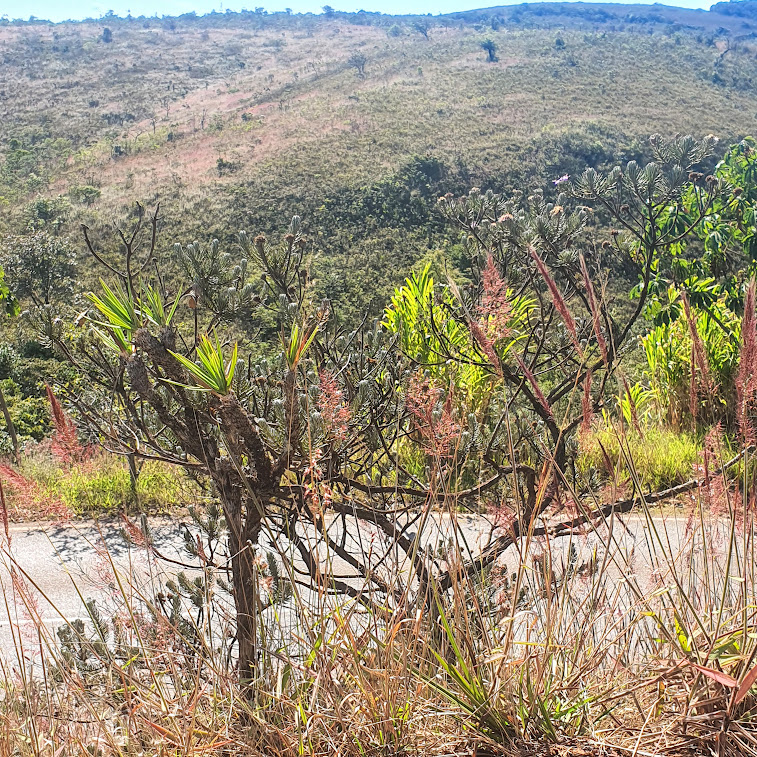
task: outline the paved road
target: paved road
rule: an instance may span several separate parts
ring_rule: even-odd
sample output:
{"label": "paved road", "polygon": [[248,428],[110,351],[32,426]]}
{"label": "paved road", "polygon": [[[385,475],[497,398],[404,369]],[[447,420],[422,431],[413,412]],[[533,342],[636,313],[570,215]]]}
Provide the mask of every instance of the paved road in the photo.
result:
{"label": "paved road", "polygon": [[[0,604],[0,655],[11,656],[15,655],[13,625],[27,641],[32,637],[37,616],[52,629],[64,620],[89,619],[83,601],[92,598],[105,603],[111,598],[114,568],[121,574],[131,574],[139,585],[146,585],[155,575],[155,563],[147,558],[145,550],[129,544],[122,534],[122,526],[117,520],[98,523],[83,521],[55,525],[15,524],[10,527],[10,550],[3,534],[0,556],[0,587],[6,600]],[[179,523],[162,519],[151,526],[156,546],[166,557],[187,563]],[[171,566],[161,577],[170,576],[182,568]],[[15,568],[16,582],[12,578],[11,567]]]}
{"label": "paved road", "polygon": [[[175,576],[181,568],[173,564],[149,560],[144,549],[129,545],[122,535],[119,521],[95,523],[83,521],[69,524],[48,526],[16,525],[11,526],[11,549],[0,556],[0,585],[6,600],[0,604],[0,657],[10,658],[15,656],[14,638],[20,635],[27,645],[35,638],[33,616],[36,612],[48,628],[54,629],[63,619],[88,618],[82,599],[92,597],[106,604],[112,599],[112,568],[131,574],[135,585],[148,586]],[[616,522],[613,533],[618,545],[613,553],[618,561],[613,571],[619,580],[628,570],[629,555],[633,555],[635,569],[647,585],[654,569],[655,541],[644,518],[632,516],[625,519],[622,525]],[[154,543],[162,555],[180,562],[195,562],[184,552],[183,527],[177,520],[164,519],[151,522]],[[670,552],[676,554],[688,536],[684,517],[655,518],[654,524],[670,544]],[[472,548],[486,538],[491,527],[480,519],[469,516],[460,518],[461,529]],[[587,564],[601,550],[607,534],[590,534],[580,540],[577,565]],[[550,543],[539,543],[531,553],[538,554],[551,550],[555,564],[565,561],[570,540],[563,538]],[[449,534],[449,522],[442,519],[430,524],[424,543],[437,543]],[[12,562],[17,566],[16,577],[22,577],[37,610],[28,611],[8,568]],[[505,558],[512,568],[518,563],[518,553],[512,549]],[[373,537],[367,526],[363,541]]]}

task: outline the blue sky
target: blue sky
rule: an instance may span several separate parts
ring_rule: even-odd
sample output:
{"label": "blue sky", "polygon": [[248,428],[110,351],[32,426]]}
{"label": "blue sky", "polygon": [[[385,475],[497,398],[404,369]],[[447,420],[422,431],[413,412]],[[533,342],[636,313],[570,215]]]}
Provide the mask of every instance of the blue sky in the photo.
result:
{"label": "blue sky", "polygon": [[[7,15],[11,18],[27,18],[31,15],[56,21],[72,18],[99,17],[111,9],[120,15],[125,15],[129,10],[134,15],[176,15],[192,11],[206,13],[215,10],[238,10],[263,6],[269,11],[283,10],[286,6],[297,12],[318,12],[323,4],[329,3],[338,10],[355,11],[360,9],[390,13],[442,13],[506,4],[507,0],[427,0],[330,0],[250,0],[239,2],[231,0],[0,0],[0,16]],[[694,8],[708,8],[714,0],[666,0],[665,4]]]}

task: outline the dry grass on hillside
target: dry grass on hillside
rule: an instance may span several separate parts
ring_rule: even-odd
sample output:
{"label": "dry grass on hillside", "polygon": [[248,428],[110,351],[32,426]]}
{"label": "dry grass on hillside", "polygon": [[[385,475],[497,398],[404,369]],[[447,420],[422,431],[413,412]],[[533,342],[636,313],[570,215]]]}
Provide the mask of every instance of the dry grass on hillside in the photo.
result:
{"label": "dry grass on hillside", "polygon": [[[181,28],[174,31],[119,26],[109,46],[96,39],[97,27],[68,26],[1,29],[0,50],[6,57],[7,76],[0,115],[13,123],[11,134],[42,128],[52,138],[68,141],[48,167],[54,191],[94,182],[103,189],[102,211],[149,190],[169,197],[196,188],[258,179],[284,160],[298,176],[330,172],[322,188],[349,185],[401,164],[409,155],[431,153],[446,161],[491,162],[493,168],[507,169],[509,152],[521,150],[551,131],[592,128],[642,137],[654,131],[741,134],[752,130],[757,104],[751,87],[743,86],[757,69],[747,47],[736,47],[723,62],[734,69],[735,82],[718,85],[708,81],[720,50],[697,40],[692,32],[650,36],[629,32],[560,32],[565,48],[555,48],[555,31],[506,28],[493,32],[464,25],[433,29],[427,41],[406,25],[395,38],[379,27],[323,23],[311,31]],[[489,65],[478,45],[485,33],[499,45],[499,62]],[[366,75],[360,78],[347,62],[354,53],[366,55]],[[218,158],[233,164],[235,169],[219,177]]]}

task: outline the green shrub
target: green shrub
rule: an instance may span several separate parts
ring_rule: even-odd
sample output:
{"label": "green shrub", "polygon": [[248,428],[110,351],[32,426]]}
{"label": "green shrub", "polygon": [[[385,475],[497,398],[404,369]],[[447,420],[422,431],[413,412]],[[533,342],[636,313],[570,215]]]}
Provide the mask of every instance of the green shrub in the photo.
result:
{"label": "green shrub", "polygon": [[[109,513],[134,507],[134,500],[127,463],[122,458],[100,455],[82,464],[73,467],[69,470],[58,469],[47,483],[49,494],[60,501],[77,514],[94,513]],[[164,510],[196,500],[198,492],[180,472],[158,463],[148,462],[142,467],[137,484],[137,493],[140,510]]]}
{"label": "green shrub", "polygon": [[87,185],[72,187],[69,191],[70,196],[77,202],[84,205],[92,205],[101,197],[101,191],[99,188]]}
{"label": "green shrub", "polygon": [[[25,396],[18,384],[10,379],[0,380],[0,386],[3,391],[11,418],[15,427],[19,440],[22,444],[31,440],[39,441],[48,433],[50,426],[49,406],[45,398],[37,396]],[[0,454],[8,455],[12,450],[11,439],[4,419],[0,414]]]}
{"label": "green shrub", "polygon": [[587,476],[594,471],[603,470],[610,476],[617,474],[623,480],[630,480],[631,476],[625,455],[621,453],[621,443],[633,462],[633,466],[644,489],[656,491],[687,481],[692,477],[699,454],[699,446],[692,435],[653,426],[642,428],[641,432],[635,431],[623,432],[611,427],[605,426],[581,435],[577,460],[577,468],[582,475]]}
{"label": "green shrub", "polygon": [[17,352],[10,344],[4,342],[0,344],[0,379],[10,379],[14,378],[18,364],[19,356]]}
{"label": "green shrub", "polygon": [[91,511],[106,512],[116,511],[125,504],[131,503],[133,499],[131,494],[128,470],[119,467],[109,466],[92,470],[88,467],[76,467],[61,476],[51,485],[51,492],[73,511],[79,513]]}

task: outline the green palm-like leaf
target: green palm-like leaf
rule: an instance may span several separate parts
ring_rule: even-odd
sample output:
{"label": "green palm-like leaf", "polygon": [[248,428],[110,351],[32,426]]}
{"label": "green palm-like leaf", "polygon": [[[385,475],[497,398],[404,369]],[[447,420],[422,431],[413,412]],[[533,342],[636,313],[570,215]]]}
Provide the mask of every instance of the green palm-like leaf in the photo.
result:
{"label": "green palm-like leaf", "polygon": [[119,287],[114,291],[101,279],[102,297],[89,293],[87,297],[101,316],[101,321],[94,318],[87,319],[93,324],[93,330],[100,340],[109,348],[115,351],[127,353],[131,351],[131,334],[142,325],[138,310],[130,296]]}
{"label": "green palm-like leaf", "polygon": [[92,293],[88,294],[88,298],[106,321],[99,324],[110,328],[117,327],[129,332],[136,330],[142,325],[141,320],[138,316],[138,311],[130,296],[119,287],[116,291],[110,289],[102,279],[101,284],[103,293],[101,298]]}
{"label": "green palm-like leaf", "polygon": [[300,327],[296,322],[292,327],[289,339],[287,340],[282,337],[282,341],[288,366],[290,370],[294,370],[305,353],[312,343],[318,331],[319,324],[315,323],[308,326]]}
{"label": "green palm-like leaf", "polygon": [[146,322],[162,327],[171,325],[180,298],[176,298],[167,312],[159,292],[150,285],[143,286],[141,298],[137,300],[120,286],[113,290],[101,279],[102,292],[100,296],[91,293],[86,295],[101,317],[100,319],[90,318],[97,335],[109,348],[128,353],[131,349],[131,339],[133,332],[142,327]]}
{"label": "green palm-like leaf", "polygon": [[131,348],[130,342],[123,330],[117,327],[112,327],[107,333],[93,325],[92,330],[104,345],[113,351],[121,353],[126,353],[130,352]]}
{"label": "green palm-like leaf", "polygon": [[158,291],[150,285],[146,285],[143,289],[143,295],[141,305],[142,314],[152,323],[161,327],[170,325],[172,321],[179,302],[179,297],[177,296],[168,312],[166,312],[162,297]]}
{"label": "green palm-like leaf", "polygon": [[200,388],[222,396],[230,392],[237,360],[238,350],[238,344],[234,344],[231,359],[228,364],[224,364],[222,347],[216,333],[214,335],[215,343],[206,335],[202,336],[200,342],[197,346],[197,356],[199,364],[178,353],[171,352],[172,356],[181,364],[198,384]]}
{"label": "green palm-like leaf", "polygon": [[500,710],[499,701],[493,700],[489,688],[477,669],[468,665],[466,657],[457,640],[457,635],[451,627],[445,612],[437,597],[437,609],[446,640],[450,647],[454,661],[449,661],[447,657],[434,649],[430,650],[453,685],[446,684],[427,676],[420,676],[430,687],[456,705],[465,713],[474,719],[478,728],[489,735],[499,737],[512,734],[515,730],[506,713]]}

